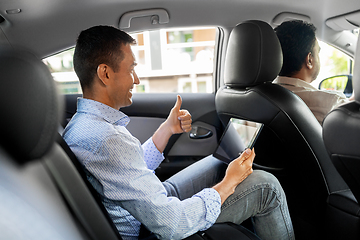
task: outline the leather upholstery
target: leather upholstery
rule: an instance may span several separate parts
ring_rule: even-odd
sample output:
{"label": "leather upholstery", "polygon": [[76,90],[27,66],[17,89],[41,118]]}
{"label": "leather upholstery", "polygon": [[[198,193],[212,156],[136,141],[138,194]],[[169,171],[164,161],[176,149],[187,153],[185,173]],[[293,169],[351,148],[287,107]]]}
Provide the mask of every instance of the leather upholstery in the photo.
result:
{"label": "leather upholstery", "polygon": [[348,191],[345,191],[334,193],[330,195],[328,200],[329,204],[338,208],[351,215],[356,215],[354,216],[360,217],[360,207],[352,192],[350,190],[346,190]]}
{"label": "leather upholstery", "polygon": [[0,119],[0,142],[10,154],[16,158],[19,163],[27,162],[33,159],[39,158],[48,152],[54,141],[60,117],[61,109],[59,106],[59,101],[54,82],[51,75],[46,66],[33,55],[25,51],[6,48],[0,48],[0,69],[1,77],[0,102],[5,104],[0,104],[0,111],[3,115]]}
{"label": "leather upholstery", "polygon": [[[358,202],[360,202],[360,150],[359,146],[360,140],[360,50],[358,46],[356,53],[353,79],[353,83],[356,101],[353,101],[338,107],[328,114],[324,120],[323,125],[323,138],[332,160],[334,164],[350,188]],[[360,45],[360,37],[357,44]]]}
{"label": "leather upholstery", "polygon": [[[255,145],[256,158],[254,168],[259,168],[273,173],[280,181],[286,193],[295,228],[301,229],[320,238],[319,231],[326,224],[325,213],[328,197],[332,192],[345,191],[349,188],[336,170],[329,157],[322,138],[322,128],[312,113],[303,101],[296,95],[279,85],[271,83],[279,72],[282,65],[282,56],[279,42],[271,26],[263,22],[250,20],[238,25],[231,33],[225,70],[224,81],[225,85],[217,91],[215,101],[218,114],[224,126],[232,116],[256,122],[264,123],[264,127]],[[252,64],[246,65],[246,61]]]}
{"label": "leather upholstery", "polygon": [[[0,48],[0,71],[2,87],[0,88],[1,110],[6,113],[0,120],[2,134],[0,134],[0,188],[8,188],[24,202],[27,207],[35,209],[39,213],[39,217],[33,217],[31,211],[25,218],[33,220],[28,229],[19,225],[27,224],[13,224],[22,232],[34,231],[31,227],[47,221],[48,225],[40,226],[38,230],[44,232],[51,230],[61,232],[65,239],[121,239],[120,235],[109,218],[103,205],[94,197],[95,193],[88,189],[90,185],[80,171],[81,167],[74,160],[73,154],[61,144],[66,144],[57,132],[60,122],[63,107],[52,77],[47,67],[31,53],[21,50]],[[24,216],[18,216],[16,211],[12,211],[12,216],[24,220]],[[3,148],[9,154],[2,154]],[[55,143],[56,138],[61,143]]]}
{"label": "leather upholstery", "polygon": [[59,123],[61,107],[55,89],[55,84],[47,67],[33,55],[25,51],[5,48],[0,48],[0,74],[1,78],[0,97],[1,102],[0,107],[1,113],[0,128],[0,183],[1,207],[0,236],[9,239],[14,239],[22,236],[28,239],[42,240],[47,239],[89,239],[86,234],[74,219],[72,212],[68,210],[68,206],[59,192],[58,187],[44,165],[43,160],[55,155],[60,147],[55,145],[54,141]]}
{"label": "leather upholstery", "polygon": [[261,21],[253,20],[251,21],[247,21],[237,25],[233,30],[230,36],[225,63],[225,70],[224,81],[226,85],[234,88],[239,87],[253,86],[259,83],[272,81],[276,77],[280,70],[282,65],[282,53],[280,44],[272,28],[266,23]]}

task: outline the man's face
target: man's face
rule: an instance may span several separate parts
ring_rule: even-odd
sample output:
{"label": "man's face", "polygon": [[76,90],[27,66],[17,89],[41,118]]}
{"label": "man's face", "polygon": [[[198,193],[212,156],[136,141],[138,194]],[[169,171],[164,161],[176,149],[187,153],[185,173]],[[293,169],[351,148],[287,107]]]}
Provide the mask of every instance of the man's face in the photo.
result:
{"label": "man's face", "polygon": [[136,74],[134,69],[136,65],[135,58],[132,52],[130,45],[126,44],[121,46],[121,50],[122,50],[124,54],[124,58],[118,65],[119,67],[117,72],[113,72],[113,78],[111,83],[111,87],[109,91],[109,94],[116,108],[126,107],[132,104],[132,91],[134,84],[138,84],[140,83],[139,79]]}
{"label": "man's face", "polygon": [[312,55],[313,59],[312,80],[313,82],[317,77],[320,71],[320,60],[319,55],[320,49],[317,39],[313,48]]}

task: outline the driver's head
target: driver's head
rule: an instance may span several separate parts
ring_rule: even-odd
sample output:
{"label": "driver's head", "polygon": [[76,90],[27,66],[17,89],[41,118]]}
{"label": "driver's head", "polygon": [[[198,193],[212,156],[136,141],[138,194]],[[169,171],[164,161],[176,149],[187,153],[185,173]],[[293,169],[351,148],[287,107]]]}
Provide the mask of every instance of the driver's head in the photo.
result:
{"label": "driver's head", "polygon": [[283,23],[274,29],[279,39],[282,48],[283,54],[283,65],[279,75],[284,76],[291,77],[300,71],[302,67],[310,62],[312,69],[312,74],[313,81],[317,76],[320,70],[319,55],[320,50],[315,34],[316,29],[314,25],[300,20],[294,20],[292,21],[283,22]]}

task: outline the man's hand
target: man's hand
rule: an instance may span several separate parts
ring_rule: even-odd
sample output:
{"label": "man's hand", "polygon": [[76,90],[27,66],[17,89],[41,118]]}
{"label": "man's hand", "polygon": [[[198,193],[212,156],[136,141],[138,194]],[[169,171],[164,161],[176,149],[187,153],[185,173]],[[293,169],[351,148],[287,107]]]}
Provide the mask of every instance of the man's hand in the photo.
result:
{"label": "man's hand", "polygon": [[172,108],[168,117],[165,123],[168,127],[172,134],[176,134],[184,132],[189,132],[191,129],[191,125],[192,121],[190,113],[186,110],[181,110],[182,99],[180,95],[177,95],[177,100],[174,107]]}
{"label": "man's hand", "polygon": [[243,181],[247,176],[251,174],[253,170],[252,167],[253,161],[255,157],[255,152],[253,148],[252,152],[250,149],[246,149],[239,157],[231,162],[228,167],[226,171],[226,173],[224,179],[226,181],[230,184],[232,183],[235,187]]}
{"label": "man's hand", "polygon": [[169,139],[172,135],[185,132],[189,132],[191,129],[191,125],[192,121],[190,113],[186,110],[181,110],[182,99],[178,94],[177,100],[174,106],[171,110],[169,115],[165,122],[161,124],[157,130],[152,137],[152,139],[155,145],[160,152],[163,152],[167,144]]}
{"label": "man's hand", "polygon": [[214,186],[213,188],[218,191],[221,197],[222,204],[235,190],[235,188],[253,172],[252,166],[255,156],[255,152],[253,148],[252,152],[249,148],[241,154],[241,156],[231,162],[228,167],[224,178],[221,182]]}

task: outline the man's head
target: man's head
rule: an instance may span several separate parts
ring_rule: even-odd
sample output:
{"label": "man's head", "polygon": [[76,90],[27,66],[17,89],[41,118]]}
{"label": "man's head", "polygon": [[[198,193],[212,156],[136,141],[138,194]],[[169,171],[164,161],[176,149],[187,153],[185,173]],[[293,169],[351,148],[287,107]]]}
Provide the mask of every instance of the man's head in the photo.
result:
{"label": "man's head", "polygon": [[124,58],[124,54],[121,48],[124,45],[131,44],[135,44],[136,42],[130,35],[116,28],[108,26],[95,26],[81,32],[77,40],[74,56],[74,68],[83,90],[90,88],[97,73],[97,69],[100,64],[106,64],[111,67],[115,71],[119,71],[118,65]]}
{"label": "man's head", "polygon": [[74,56],[74,69],[79,79],[83,91],[84,97],[99,101],[110,106],[118,109],[131,104],[132,90],[134,84],[139,84],[139,80],[134,70],[136,64],[135,59],[130,47],[131,44],[137,43],[130,35],[116,28],[108,26],[95,26],[81,32],[77,40]]}
{"label": "man's head", "polygon": [[301,71],[304,66],[309,71],[309,77],[310,81],[315,80],[320,70],[319,53],[320,50],[315,34],[316,29],[314,25],[300,20],[290,21],[284,22],[279,26],[274,29],[279,39],[280,43],[282,47],[283,55],[283,65],[281,70],[279,74],[281,76],[293,77]]}

